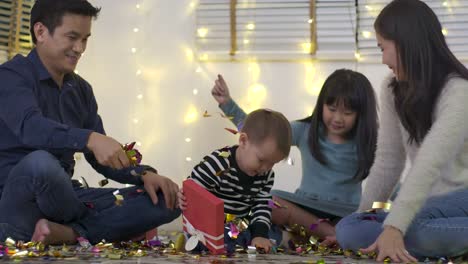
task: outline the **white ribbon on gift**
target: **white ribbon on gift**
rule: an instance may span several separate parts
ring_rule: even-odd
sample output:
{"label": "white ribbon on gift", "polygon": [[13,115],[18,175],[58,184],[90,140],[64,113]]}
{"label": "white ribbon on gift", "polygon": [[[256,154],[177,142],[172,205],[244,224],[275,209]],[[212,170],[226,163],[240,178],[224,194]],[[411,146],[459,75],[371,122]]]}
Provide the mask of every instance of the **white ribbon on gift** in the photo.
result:
{"label": "white ribbon on gift", "polygon": [[[188,220],[183,214],[184,226],[185,226],[188,233],[192,236],[196,236],[198,240],[204,244],[206,247],[206,243],[207,243],[215,249],[218,250],[224,248],[224,243],[221,245],[215,245],[213,242],[209,241],[211,240],[216,241],[221,240],[219,239],[224,239],[224,234],[222,234],[216,237],[196,229]],[[206,240],[205,237],[209,239],[211,239],[210,240]]]}

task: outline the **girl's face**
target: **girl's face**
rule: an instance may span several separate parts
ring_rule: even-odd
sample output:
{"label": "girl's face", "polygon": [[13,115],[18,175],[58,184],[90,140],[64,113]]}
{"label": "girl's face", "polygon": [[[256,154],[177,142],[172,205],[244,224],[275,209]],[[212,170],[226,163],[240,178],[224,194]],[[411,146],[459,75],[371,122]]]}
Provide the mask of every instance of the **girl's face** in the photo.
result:
{"label": "girl's face", "polygon": [[341,143],[345,141],[348,133],[352,130],[355,124],[357,117],[357,112],[351,109],[345,107],[344,103],[334,102],[336,103],[330,105],[324,104],[323,107],[323,122],[327,130],[327,137],[331,140],[336,143]]}
{"label": "girl's face", "polygon": [[393,72],[397,80],[402,80],[403,75],[402,77],[403,72],[400,68],[401,63],[398,63],[398,56],[395,43],[394,41],[385,39],[380,35],[378,33],[376,34],[378,46],[380,47],[382,54],[382,63],[388,66]]}

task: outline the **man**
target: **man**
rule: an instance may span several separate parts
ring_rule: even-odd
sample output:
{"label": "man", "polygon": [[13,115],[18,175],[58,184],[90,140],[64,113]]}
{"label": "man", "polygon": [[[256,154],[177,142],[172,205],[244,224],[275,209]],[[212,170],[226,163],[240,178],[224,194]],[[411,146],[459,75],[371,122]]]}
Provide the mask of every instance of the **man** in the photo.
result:
{"label": "man", "polygon": [[[0,240],[4,241],[7,237],[27,241],[40,241],[51,244],[76,243],[77,237],[83,237],[94,243],[104,239],[111,241],[129,239],[162,224],[168,223],[180,215],[180,211],[175,208],[178,186],[168,178],[157,174],[156,170],[149,166],[131,166],[129,161],[120,143],[105,134],[101,118],[97,112],[97,105],[91,86],[74,71],[90,36],[92,20],[98,17],[100,9],[94,7],[86,0],[37,0],[31,11],[31,34],[35,47],[27,57],[18,56],[0,66],[0,149]],[[94,169],[106,177],[122,183],[133,184],[137,186],[118,190],[124,199],[121,205],[116,203],[115,188],[84,188],[71,178],[75,166],[74,152],[82,152]]]}

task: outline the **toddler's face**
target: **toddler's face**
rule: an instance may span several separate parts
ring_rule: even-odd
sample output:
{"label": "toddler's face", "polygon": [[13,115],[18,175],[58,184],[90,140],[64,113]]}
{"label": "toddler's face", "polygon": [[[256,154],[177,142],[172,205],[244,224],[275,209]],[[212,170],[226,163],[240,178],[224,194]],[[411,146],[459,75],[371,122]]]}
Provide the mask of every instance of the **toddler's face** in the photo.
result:
{"label": "toddler's face", "polygon": [[274,165],[285,158],[283,154],[280,152],[274,139],[270,138],[265,139],[262,143],[254,143],[250,141],[247,137],[243,138],[241,135],[239,147],[237,155],[237,161],[240,169],[248,175],[253,176],[260,175],[272,169]]}

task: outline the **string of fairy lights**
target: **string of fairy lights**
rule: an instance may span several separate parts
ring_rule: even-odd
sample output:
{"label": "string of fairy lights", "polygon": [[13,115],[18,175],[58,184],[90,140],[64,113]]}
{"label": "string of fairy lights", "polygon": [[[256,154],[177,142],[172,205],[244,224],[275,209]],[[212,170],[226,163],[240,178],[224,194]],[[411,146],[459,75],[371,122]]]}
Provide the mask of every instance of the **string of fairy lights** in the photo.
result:
{"label": "string of fairy lights", "polygon": [[[130,72],[137,77],[137,85],[135,85],[134,92],[133,109],[130,119],[130,136],[136,143],[137,147],[144,149],[149,146],[148,142],[144,142],[141,129],[143,120],[138,117],[144,112],[145,92],[144,82],[138,82],[145,74],[145,68],[139,64],[139,58],[138,54],[144,47],[138,45],[144,45],[145,41],[139,39],[146,35],[142,26],[137,23],[132,27],[130,27],[132,37],[134,41],[127,51],[130,56],[134,56],[135,68]],[[246,68],[249,78],[249,85],[246,95],[239,101],[245,110],[249,112],[262,106],[267,97],[268,89],[265,85],[260,82],[261,71],[261,67],[258,60],[254,57],[245,61]],[[213,80],[217,75],[207,72],[205,69],[204,63],[210,62],[208,54],[200,53],[191,45],[184,45],[183,50],[188,62],[192,65],[195,78],[205,78],[204,80]],[[305,78],[304,83],[308,94],[312,96],[317,96],[325,79],[320,74],[317,68],[319,61],[317,60],[304,62],[304,74]],[[195,98],[192,103],[184,110],[183,122],[189,126],[195,123],[201,119],[203,115],[204,107],[196,104]],[[241,44],[246,46],[255,44],[252,38],[257,28],[254,20],[245,25],[246,32],[241,39]],[[186,144],[184,159],[189,163],[193,161],[191,154],[192,144],[195,140],[190,134],[192,130],[189,127],[181,140]],[[211,31],[210,27],[205,27],[195,28],[195,35],[201,38],[209,38]],[[144,0],[136,0],[132,9],[136,16],[140,16],[144,11]],[[383,6],[375,5],[366,5],[365,8],[371,16],[376,16]],[[302,42],[297,44],[299,49],[305,53],[309,52],[313,43],[307,42]],[[365,39],[371,39],[375,37],[373,31],[367,30],[363,30],[358,33]],[[189,3],[188,9],[192,15],[197,9],[198,5],[198,0],[194,0]],[[442,4],[450,13],[453,6],[451,1],[443,1]],[[197,87],[190,89],[191,95],[195,97],[200,95],[200,91]],[[363,58],[357,49],[354,55],[357,62],[363,61]],[[312,113],[313,106],[309,106],[304,108],[304,113],[308,115]],[[303,22],[311,24],[316,22],[314,18],[311,17]],[[445,27],[442,31],[444,35],[448,35],[448,31]],[[292,165],[293,161],[287,161]]]}

